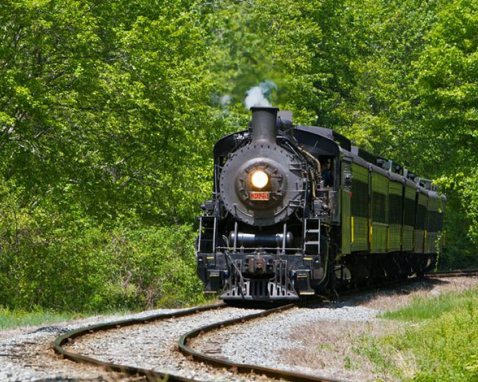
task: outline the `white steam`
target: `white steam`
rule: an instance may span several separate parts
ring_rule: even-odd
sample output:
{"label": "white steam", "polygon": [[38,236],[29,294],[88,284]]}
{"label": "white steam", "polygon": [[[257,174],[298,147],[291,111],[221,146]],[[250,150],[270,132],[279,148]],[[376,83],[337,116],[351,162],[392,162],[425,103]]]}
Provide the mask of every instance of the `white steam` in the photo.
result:
{"label": "white steam", "polygon": [[271,106],[270,102],[266,99],[260,87],[256,86],[247,91],[247,95],[245,99],[245,104],[248,109],[255,106]]}
{"label": "white steam", "polygon": [[253,87],[246,92],[246,97],[244,101],[247,109],[249,109],[252,107],[270,107],[271,104],[267,97],[271,95],[272,91],[277,89],[277,85],[272,81],[267,80],[267,81],[262,82],[257,86]]}

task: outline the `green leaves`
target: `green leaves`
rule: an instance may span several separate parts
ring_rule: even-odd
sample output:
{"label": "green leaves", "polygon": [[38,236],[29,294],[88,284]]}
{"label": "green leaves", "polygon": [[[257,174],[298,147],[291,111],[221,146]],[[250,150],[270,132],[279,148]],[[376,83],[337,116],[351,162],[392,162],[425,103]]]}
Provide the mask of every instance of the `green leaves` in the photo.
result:
{"label": "green leaves", "polygon": [[[0,170],[5,191],[0,200],[0,211],[3,216],[0,238],[2,248],[0,285],[2,302],[18,306],[28,306],[31,302],[56,308],[73,307],[100,308],[107,305],[139,307],[164,299],[176,304],[191,301],[191,294],[198,292],[194,271],[192,244],[194,240],[190,232],[178,238],[175,224],[191,223],[200,204],[210,193],[211,153],[213,143],[221,134],[220,114],[209,105],[213,89],[219,88],[219,77],[207,67],[213,54],[206,43],[206,35],[192,10],[193,2],[179,1],[165,3],[146,1],[78,2],[80,1],[43,1],[1,2],[0,11]],[[184,263],[173,257],[180,246],[169,245],[169,253],[147,252],[150,268],[140,264],[147,247],[141,235],[155,237],[159,247],[164,248],[172,238],[185,243]],[[116,259],[116,252],[107,245],[116,230],[136,233],[120,251],[122,260]],[[122,288],[125,263],[137,268],[127,290]],[[177,296],[177,302],[169,301],[169,296],[182,279],[187,284]],[[171,230],[157,228],[147,233],[145,226],[154,225],[172,226]],[[148,291],[153,291],[156,297],[146,298]],[[178,269],[167,268],[173,263]]]}
{"label": "green leaves", "polygon": [[[449,245],[455,248],[453,256],[471,257],[472,240],[478,241],[477,150],[478,93],[477,10],[474,1],[367,1],[359,3],[347,0],[229,2],[220,0],[206,3],[188,0],[161,1],[141,0],[84,1],[66,0],[7,0],[0,3],[0,169],[2,189],[0,204],[5,217],[0,236],[2,248],[9,242],[8,261],[19,261],[20,270],[33,267],[43,281],[54,270],[54,251],[58,251],[58,267],[76,260],[85,265],[81,272],[95,272],[95,244],[108,259],[107,239],[121,222],[122,228],[143,230],[149,226],[192,225],[200,203],[210,195],[212,183],[212,146],[224,134],[246,128],[249,118],[243,102],[246,90],[264,80],[273,80],[279,87],[272,95],[272,104],[293,111],[296,124],[317,124],[338,130],[368,150],[395,159],[420,174],[439,179],[449,197],[448,219]],[[28,284],[28,277],[20,277],[28,296],[36,296],[39,280]],[[37,250],[53,263],[47,272],[34,257]],[[19,242],[12,235],[18,225],[26,227]],[[136,287],[129,289],[128,299],[137,295]],[[144,242],[133,240],[140,254]],[[102,289],[97,283],[83,288]],[[76,257],[75,252],[79,247],[86,250]],[[104,301],[99,291],[94,299]],[[470,234],[461,241],[464,231]],[[27,257],[14,257],[21,252]]]}
{"label": "green leaves", "polygon": [[[10,171],[9,175],[38,195],[47,193],[56,195],[60,204],[63,199],[82,200],[87,213],[100,220],[124,213],[162,221],[182,221],[189,220],[203,194],[196,197],[192,193],[176,197],[180,190],[191,188],[186,169],[199,167],[208,162],[213,141],[200,139],[215,121],[215,112],[208,106],[211,94],[219,81],[206,65],[211,61],[204,31],[187,7],[191,5],[186,2],[174,2],[165,7],[141,1],[131,3],[116,1],[107,6],[95,2],[57,1],[37,2],[7,3],[0,19],[10,27],[2,29],[1,39],[12,44],[2,44],[0,95],[1,120],[4,132],[1,143],[5,148],[1,160]],[[198,190],[210,189],[200,184]],[[216,140],[218,132],[211,135]]]}
{"label": "green leaves", "polygon": [[[477,9],[478,5],[474,2],[466,1],[460,1],[444,5],[437,14],[437,20],[433,27],[425,37],[427,44],[414,66],[417,73],[416,90],[421,101],[417,109],[427,117],[418,122],[415,135],[429,135],[435,138],[428,143],[431,156],[423,157],[423,164],[437,164],[441,174],[452,179],[456,179],[453,186],[447,189],[452,198],[459,198],[462,212],[468,220],[470,237],[476,241],[478,237],[476,233],[476,200],[478,196],[475,185],[478,180],[476,172],[478,157],[476,149],[478,128],[477,124],[478,64],[477,46],[475,37],[478,26]],[[462,231],[467,229],[466,225],[461,224]],[[449,210],[450,214],[457,213]]]}

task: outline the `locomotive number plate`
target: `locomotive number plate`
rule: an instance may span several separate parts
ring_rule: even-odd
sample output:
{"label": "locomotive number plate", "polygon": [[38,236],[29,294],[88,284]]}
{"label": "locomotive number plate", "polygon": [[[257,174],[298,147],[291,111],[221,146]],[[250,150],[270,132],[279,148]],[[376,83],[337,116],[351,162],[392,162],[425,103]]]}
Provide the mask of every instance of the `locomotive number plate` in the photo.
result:
{"label": "locomotive number plate", "polygon": [[270,200],[270,192],[266,192],[252,191],[249,194],[250,200],[261,201],[266,201]]}

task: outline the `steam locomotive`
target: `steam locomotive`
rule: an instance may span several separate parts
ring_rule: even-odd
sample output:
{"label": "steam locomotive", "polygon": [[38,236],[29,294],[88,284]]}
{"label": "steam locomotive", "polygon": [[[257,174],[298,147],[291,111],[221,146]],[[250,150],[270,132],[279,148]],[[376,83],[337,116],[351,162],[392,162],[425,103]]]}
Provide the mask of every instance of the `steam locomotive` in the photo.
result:
{"label": "steam locomotive", "polygon": [[219,140],[214,146],[214,190],[212,199],[204,203],[199,221],[199,233],[196,249],[198,275],[205,284],[205,292],[219,293],[222,300],[233,303],[240,300],[259,301],[297,300],[302,296],[335,291],[339,288],[355,285],[369,284],[384,279],[405,278],[414,274],[420,275],[434,267],[442,245],[442,224],[446,197],[438,192],[429,180],[419,178],[394,162],[371,154],[355,146],[345,137],[329,129],[309,126],[293,126],[291,112],[283,112],[271,107],[253,107],[252,119],[248,130],[229,135]]}

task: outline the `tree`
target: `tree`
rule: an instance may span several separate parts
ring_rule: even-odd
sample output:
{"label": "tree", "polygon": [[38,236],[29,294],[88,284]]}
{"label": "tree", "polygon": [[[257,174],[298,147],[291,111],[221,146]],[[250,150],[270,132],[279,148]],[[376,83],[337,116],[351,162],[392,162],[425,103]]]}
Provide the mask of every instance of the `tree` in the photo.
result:
{"label": "tree", "polygon": [[[476,107],[478,99],[478,42],[476,38],[478,30],[477,2],[463,0],[444,5],[437,14],[437,22],[426,38],[427,46],[415,64],[417,75],[416,87],[417,95],[417,116],[420,117],[415,134],[428,144],[424,147],[423,166],[436,169],[435,175],[440,175],[439,182],[454,201],[457,211],[449,211],[450,215],[456,214],[454,220],[463,231],[467,225],[470,236],[476,245],[478,241],[478,191],[476,187],[478,180],[477,166],[478,162],[478,153],[476,149],[478,142],[478,111]],[[459,237],[460,232],[453,231]]]}

